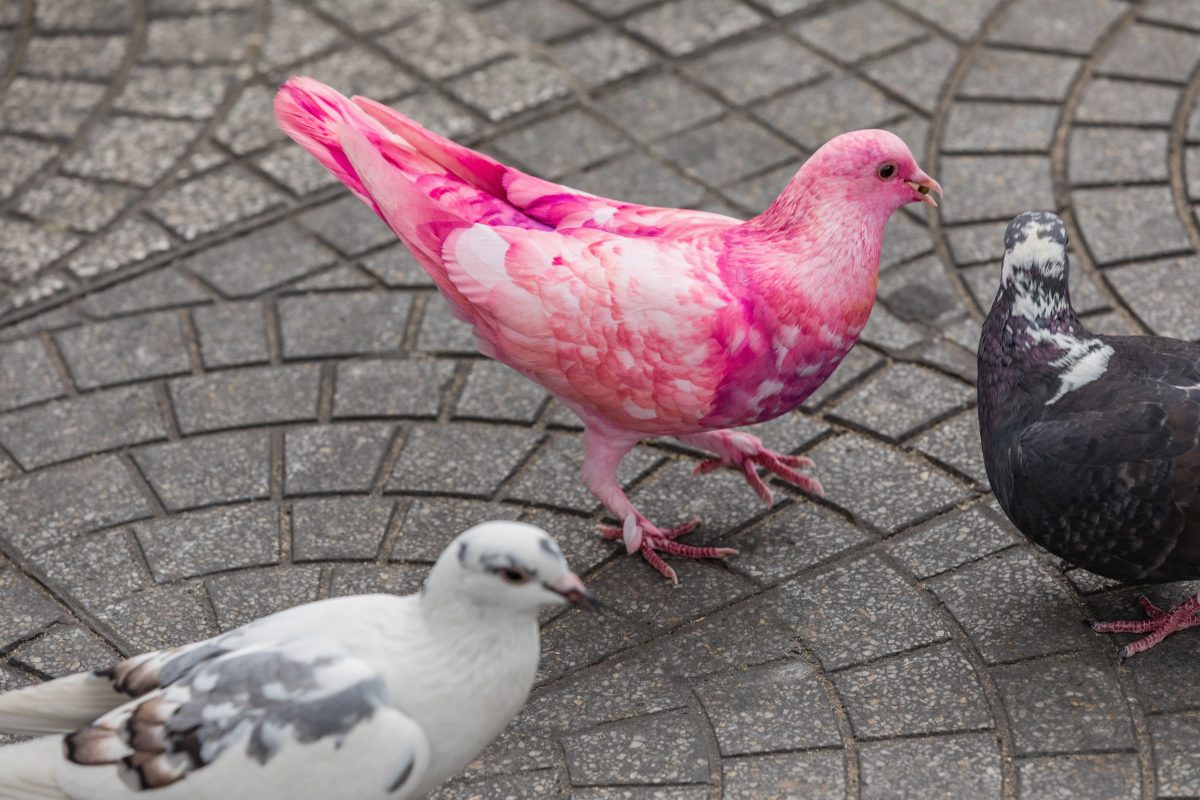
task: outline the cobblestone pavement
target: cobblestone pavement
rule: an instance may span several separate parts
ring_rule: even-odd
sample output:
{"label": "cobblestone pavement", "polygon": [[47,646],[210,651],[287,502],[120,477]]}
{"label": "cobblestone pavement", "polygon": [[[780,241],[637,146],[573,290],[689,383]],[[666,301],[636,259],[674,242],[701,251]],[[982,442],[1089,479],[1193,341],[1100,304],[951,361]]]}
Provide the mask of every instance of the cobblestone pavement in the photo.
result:
{"label": "cobblestone pavement", "polygon": [[[1094,328],[1200,338],[1200,230],[1191,204],[1200,198],[1200,4],[1192,0],[491,0],[469,10],[428,0],[0,0],[0,270],[0,689],[104,664],[120,655],[203,637],[290,604],[357,591],[412,591],[449,535],[479,519],[520,516],[552,529],[611,609],[604,617],[567,613],[548,621],[539,687],[515,725],[438,798],[1119,798],[1200,796],[1200,636],[1187,632],[1121,666],[1114,639],[1086,631],[1081,616],[1133,614],[1133,591],[1076,571],[1065,577],[1007,526],[986,489],[973,413],[975,336],[997,279],[1001,229],[1013,213],[1050,206],[1065,214],[1075,248],[1074,298]],[[750,215],[766,205],[809,151],[837,131],[871,125],[897,130],[948,191],[942,211],[898,214],[888,230],[877,310],[852,357],[802,413],[764,426],[771,445],[815,457],[829,501],[792,496],[768,511],[732,471],[691,479],[694,455],[663,444],[638,448],[623,469],[635,500],[663,523],[704,516],[698,539],[741,549],[728,563],[678,563],[679,589],[595,536],[596,506],[574,477],[582,455],[577,425],[539,389],[481,358],[391,233],[273,126],[272,86],[293,71],[389,101],[434,127],[546,176],[603,194]],[[1196,588],[1171,584],[1150,593],[1169,602]]]}

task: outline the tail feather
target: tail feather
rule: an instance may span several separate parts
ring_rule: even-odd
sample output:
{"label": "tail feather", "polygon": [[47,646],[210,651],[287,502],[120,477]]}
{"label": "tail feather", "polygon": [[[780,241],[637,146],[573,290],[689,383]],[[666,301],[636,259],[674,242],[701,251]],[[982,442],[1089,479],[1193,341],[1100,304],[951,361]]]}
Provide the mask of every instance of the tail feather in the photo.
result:
{"label": "tail feather", "polygon": [[0,796],[6,800],[71,800],[56,780],[56,770],[63,757],[63,746],[61,737],[45,737],[0,748]]}
{"label": "tail feather", "polygon": [[0,694],[0,731],[30,735],[71,732],[91,723],[104,714],[128,701],[128,697],[116,691],[110,680],[88,673],[81,673]]}

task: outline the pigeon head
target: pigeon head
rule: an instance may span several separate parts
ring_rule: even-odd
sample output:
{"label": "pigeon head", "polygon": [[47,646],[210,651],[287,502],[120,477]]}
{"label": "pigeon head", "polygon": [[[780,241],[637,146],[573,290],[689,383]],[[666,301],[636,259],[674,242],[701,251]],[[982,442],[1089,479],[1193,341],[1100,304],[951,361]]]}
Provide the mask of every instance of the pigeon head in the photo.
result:
{"label": "pigeon head", "polygon": [[430,574],[425,591],[428,596],[452,596],[468,603],[483,607],[506,609],[516,613],[536,614],[540,608],[568,603],[590,610],[597,606],[597,600],[570,569],[557,543],[542,529],[525,523],[506,521],[491,521],[472,527],[456,537],[441,555]]}
{"label": "pigeon head", "polygon": [[820,196],[840,197],[886,215],[909,203],[921,202],[936,206],[932,193],[942,196],[941,185],[920,169],[907,145],[896,135],[884,130],[857,130],[837,136],[818,149],[801,169],[816,183],[810,188]]}
{"label": "pigeon head", "polygon": [[1062,219],[1052,212],[1030,211],[1016,216],[1005,229],[1003,266],[998,300],[1005,300],[1011,304],[1011,314],[1042,325],[1056,319],[1071,318],[1068,284],[1069,273],[1066,230]]}

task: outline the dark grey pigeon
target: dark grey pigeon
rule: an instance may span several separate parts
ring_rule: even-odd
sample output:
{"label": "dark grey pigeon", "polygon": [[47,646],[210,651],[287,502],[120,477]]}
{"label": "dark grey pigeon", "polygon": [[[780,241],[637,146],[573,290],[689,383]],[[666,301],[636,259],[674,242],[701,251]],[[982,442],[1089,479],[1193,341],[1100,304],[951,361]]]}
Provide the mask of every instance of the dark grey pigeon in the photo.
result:
{"label": "dark grey pigeon", "polygon": [[[1062,219],[1049,212],[1026,212],[1015,218],[1006,229],[1001,285],[983,327],[978,354],[978,412],[987,473],[999,503],[1017,528],[1030,540],[1075,565],[1107,577],[1130,582],[1165,582],[1200,578],[1200,345],[1164,337],[1095,335],[1087,331],[1072,309],[1068,291],[1067,239]],[[1145,620],[1090,623],[1096,631],[1148,634],[1122,649],[1123,658],[1151,648],[1172,632],[1200,624],[1200,596],[1193,596],[1166,613],[1142,597]]]}

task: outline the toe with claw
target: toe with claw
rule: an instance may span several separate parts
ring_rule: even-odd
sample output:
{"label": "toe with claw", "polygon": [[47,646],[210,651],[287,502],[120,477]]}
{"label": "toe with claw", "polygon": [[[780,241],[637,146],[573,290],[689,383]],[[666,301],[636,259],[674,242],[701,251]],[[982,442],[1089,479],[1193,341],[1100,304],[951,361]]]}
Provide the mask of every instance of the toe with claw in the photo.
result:
{"label": "toe with claw", "polygon": [[699,520],[692,520],[668,529],[660,529],[639,514],[629,513],[621,527],[602,526],[601,531],[605,538],[612,540],[622,540],[628,553],[640,551],[644,559],[662,575],[677,585],[678,581],[677,573],[663,560],[659,553],[688,558],[721,558],[738,553],[735,549],[723,547],[681,545],[676,539],[695,530],[699,525]]}
{"label": "toe with claw", "polygon": [[814,462],[807,457],[777,453],[764,447],[761,440],[754,436],[737,431],[722,431],[690,437],[693,442],[720,455],[701,462],[694,471],[697,475],[710,472],[722,466],[732,466],[740,469],[746,480],[761,499],[769,505],[773,503],[773,492],[757,471],[760,466],[804,491],[823,498],[824,490],[818,479],[798,470],[815,468]]}
{"label": "toe with claw", "polygon": [[1150,649],[1172,633],[1200,625],[1200,595],[1195,595],[1168,611],[1164,611],[1156,606],[1150,599],[1144,596],[1139,598],[1139,603],[1146,615],[1146,619],[1138,620],[1100,621],[1092,620],[1084,621],[1095,631],[1105,633],[1147,634],[1122,648],[1119,656],[1123,660]]}

